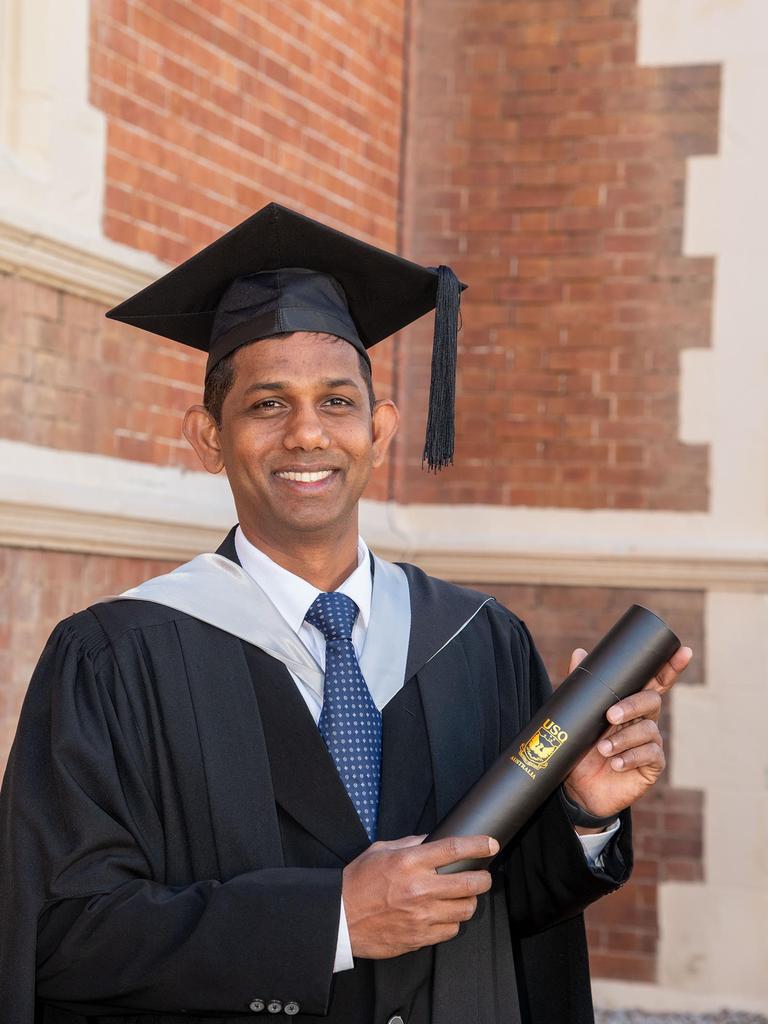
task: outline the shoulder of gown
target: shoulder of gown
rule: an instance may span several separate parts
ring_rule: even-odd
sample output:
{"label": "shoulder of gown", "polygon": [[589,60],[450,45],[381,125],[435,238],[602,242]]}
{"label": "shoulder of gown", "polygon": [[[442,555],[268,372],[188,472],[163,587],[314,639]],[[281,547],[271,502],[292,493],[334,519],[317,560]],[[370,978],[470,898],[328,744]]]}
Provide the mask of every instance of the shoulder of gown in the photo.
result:
{"label": "shoulder of gown", "polygon": [[511,629],[512,635],[528,648],[533,642],[525,622],[516,614],[504,605],[491,593],[477,590],[436,577],[431,576],[419,567],[409,563],[397,563],[406,574],[414,609],[426,615],[450,613],[454,619],[465,615],[470,622],[477,618],[481,622],[490,620],[500,628]]}

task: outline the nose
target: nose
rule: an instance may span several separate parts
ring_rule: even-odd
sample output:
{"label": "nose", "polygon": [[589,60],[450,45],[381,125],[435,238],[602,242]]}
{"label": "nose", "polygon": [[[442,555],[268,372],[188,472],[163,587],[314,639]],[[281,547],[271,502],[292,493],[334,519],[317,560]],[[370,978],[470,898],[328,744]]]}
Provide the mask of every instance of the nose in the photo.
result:
{"label": "nose", "polygon": [[288,421],[283,443],[287,450],[301,449],[305,451],[324,450],[329,447],[330,439],[326,431],[321,418],[314,406],[309,404],[296,407]]}

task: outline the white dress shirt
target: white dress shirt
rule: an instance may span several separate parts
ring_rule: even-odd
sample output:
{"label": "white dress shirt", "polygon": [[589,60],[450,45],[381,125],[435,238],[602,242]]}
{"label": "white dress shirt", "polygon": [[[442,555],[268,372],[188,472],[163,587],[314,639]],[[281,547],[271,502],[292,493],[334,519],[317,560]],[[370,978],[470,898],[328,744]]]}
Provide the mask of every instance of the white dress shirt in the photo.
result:
{"label": "white dress shirt", "polygon": [[[290,627],[298,636],[323,670],[325,666],[325,637],[316,627],[305,621],[306,614],[321,591],[307,581],[283,568],[249,542],[238,525],[235,536],[235,548],[242,567],[262,588]],[[359,537],[356,569],[336,590],[354,600],[359,610],[352,630],[352,643],[359,661],[363,649],[371,610],[372,582],[369,551],[364,541]],[[316,724],[319,720],[322,707],[322,697],[292,672],[293,676]],[[374,699],[373,687],[369,684]]]}
{"label": "white dress shirt", "polygon": [[[307,581],[283,568],[248,541],[238,525],[235,535],[235,549],[242,568],[269,596],[278,611],[313,656],[323,670],[325,666],[325,638],[319,630],[304,620],[308,610],[321,591]],[[336,590],[354,600],[359,610],[352,632],[352,641],[358,660],[362,653],[371,612],[372,584],[369,550],[363,539],[358,538],[357,568]],[[354,966],[348,928],[342,898],[341,904],[334,972],[350,969]],[[600,856],[619,827],[618,819],[610,828],[601,833],[579,837],[587,860],[591,867],[598,865]],[[293,671],[290,672],[315,722],[319,721],[323,699]],[[366,680],[376,704],[375,680]]]}

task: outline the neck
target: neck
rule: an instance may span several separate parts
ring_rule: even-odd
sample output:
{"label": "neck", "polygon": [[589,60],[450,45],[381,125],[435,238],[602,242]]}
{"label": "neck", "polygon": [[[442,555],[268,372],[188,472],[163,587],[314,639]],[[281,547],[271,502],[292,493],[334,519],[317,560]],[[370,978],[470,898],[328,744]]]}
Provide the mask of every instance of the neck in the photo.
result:
{"label": "neck", "polygon": [[289,543],[263,537],[252,526],[241,521],[240,526],[247,540],[283,568],[307,581],[320,590],[328,592],[336,590],[357,567],[358,543],[358,534],[356,521],[353,530],[345,530],[344,535],[331,538],[309,538],[294,535]]}

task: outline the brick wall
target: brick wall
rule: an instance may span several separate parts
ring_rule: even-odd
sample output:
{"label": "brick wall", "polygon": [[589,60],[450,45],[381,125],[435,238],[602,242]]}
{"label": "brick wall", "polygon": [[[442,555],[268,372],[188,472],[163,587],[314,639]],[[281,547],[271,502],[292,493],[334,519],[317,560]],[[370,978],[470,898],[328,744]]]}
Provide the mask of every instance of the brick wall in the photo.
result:
{"label": "brick wall", "polygon": [[297,205],[307,212],[391,246],[396,244],[402,83],[403,0],[378,0],[374,5],[345,0],[247,3],[236,0],[101,0],[92,4],[91,100],[108,118],[106,235],[176,263],[271,199]]}
{"label": "brick wall", "polygon": [[123,559],[74,554],[0,548],[0,712],[0,779],[3,774],[18,715],[32,672],[49,634],[57,622],[100,598],[121,592],[149,577],[168,571],[174,566],[170,563],[136,559]]}
{"label": "brick wall", "polygon": [[0,367],[0,437],[59,449],[100,454],[158,464],[197,468],[197,460],[181,436],[181,418],[186,407],[200,400],[203,360],[197,352],[105,320],[102,305],[9,275],[0,275],[0,323],[3,357]]}
{"label": "brick wall", "polygon": [[703,509],[707,507],[707,448],[677,443],[678,357],[679,349],[708,345],[713,268],[710,260],[681,257],[686,156],[715,151],[720,76],[717,67],[641,68],[636,65],[636,0],[423,0],[416,7],[409,108],[405,239],[408,252],[427,263],[449,262],[471,286],[465,297],[460,365],[457,467],[436,478],[419,473],[429,329],[411,331],[403,348],[400,400],[406,410],[405,443],[401,445],[397,497],[405,501],[455,501],[586,508]]}
{"label": "brick wall", "polygon": [[[106,233],[175,263],[273,197],[390,247],[399,245],[398,216],[405,220],[404,251],[428,263],[450,261],[468,282],[460,363],[457,467],[435,479],[419,471],[429,359],[427,322],[375,355],[378,391],[395,392],[405,414],[389,494],[398,499],[592,507],[702,509],[707,505],[707,449],[677,443],[678,350],[707,343],[712,279],[711,261],[684,259],[680,253],[686,155],[714,151],[720,85],[716,68],[638,69],[635,60],[635,2],[481,3],[477,0],[426,0],[415,6],[407,112],[408,182],[404,206],[399,206],[404,21],[402,0],[367,5],[302,3],[278,10],[219,0],[162,3],[115,0],[92,5],[92,100],[108,115]],[[151,459],[148,423],[136,422],[120,445]],[[393,384],[392,353],[402,351]],[[370,494],[385,497],[383,477]]]}
{"label": "brick wall", "polygon": [[[388,248],[397,248],[401,149],[404,0],[384,0],[361,5],[351,0],[246,3],[230,0],[100,0],[91,5],[91,101],[108,116],[104,229],[107,236],[176,264],[269,201],[279,201]],[[159,420],[134,406],[131,427],[105,407],[102,418],[119,418],[120,454],[130,458],[195,465],[178,440],[177,415],[185,407],[159,378],[199,385],[201,364],[194,353],[181,355],[177,346],[143,342],[138,331],[109,330],[109,354],[122,361],[115,348],[127,345],[142,374],[144,403],[157,407]],[[391,392],[392,351],[385,345],[374,357],[377,392],[383,396]],[[386,473],[377,475],[369,496],[385,497]],[[156,451],[150,436],[159,427],[163,439]]]}
{"label": "brick wall", "polygon": [[[196,456],[181,434],[181,423],[186,408],[202,399],[204,359],[197,351],[105,319],[103,305],[43,285],[0,272],[0,438],[63,450],[92,453],[202,472]],[[387,494],[389,466],[374,471],[367,496],[381,499]],[[384,351],[376,364],[377,391],[384,396],[389,390],[388,372],[392,358]]]}
{"label": "brick wall", "polygon": [[[632,883],[591,907],[587,915],[591,964],[594,976],[649,982],[656,979],[658,927],[658,884],[665,881],[700,881],[703,869],[703,795],[700,790],[676,789],[668,785],[669,774],[633,809],[635,868]],[[491,593],[527,621],[555,685],[566,676],[571,651],[576,647],[590,647],[631,603],[640,603],[656,611],[695,652],[695,659],[679,685],[701,685],[705,678],[704,649],[704,595],[699,592],[635,590],[611,588],[536,586],[480,586],[476,588]],[[670,743],[670,721],[674,711],[674,694],[667,702],[661,725],[669,762],[673,761],[676,753]]]}

